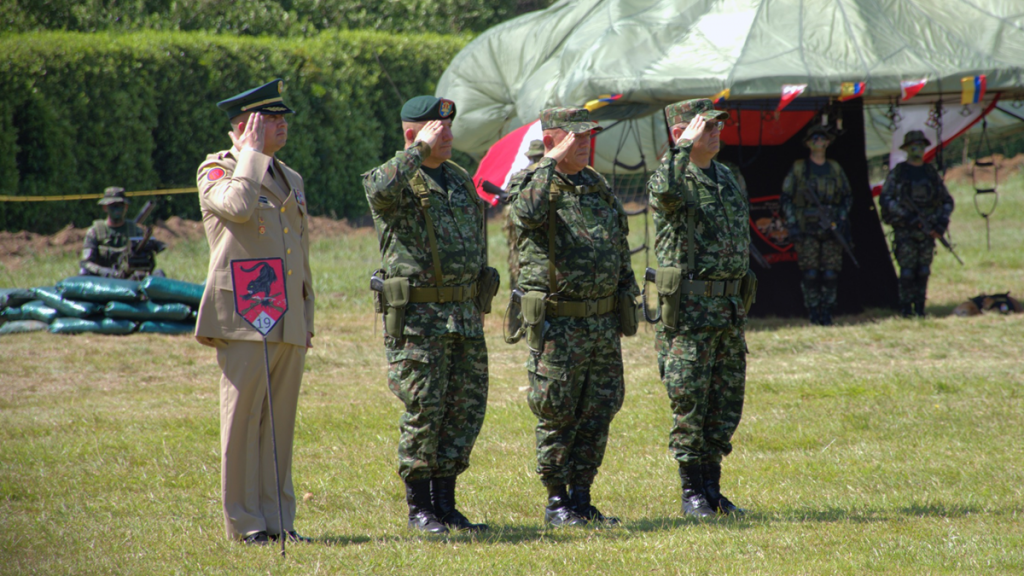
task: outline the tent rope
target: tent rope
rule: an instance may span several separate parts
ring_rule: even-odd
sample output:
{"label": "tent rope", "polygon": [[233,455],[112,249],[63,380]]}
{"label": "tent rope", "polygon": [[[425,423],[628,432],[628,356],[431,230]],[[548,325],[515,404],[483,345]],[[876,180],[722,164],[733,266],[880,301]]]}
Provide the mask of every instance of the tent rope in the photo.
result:
{"label": "tent rope", "polygon": [[[982,130],[975,153],[975,158],[971,172],[972,182],[975,192],[973,199],[976,212],[985,220],[987,248],[991,252],[990,229],[990,218],[998,204],[998,167],[995,162],[988,132],[987,117],[982,119]],[[979,188],[978,183],[977,170],[979,168],[992,168],[993,179],[991,188]],[[993,200],[988,210],[982,210],[979,201],[979,196],[992,194]],[[989,157],[990,161],[980,161],[984,157]],[[986,149],[984,155],[982,149],[983,144]]]}

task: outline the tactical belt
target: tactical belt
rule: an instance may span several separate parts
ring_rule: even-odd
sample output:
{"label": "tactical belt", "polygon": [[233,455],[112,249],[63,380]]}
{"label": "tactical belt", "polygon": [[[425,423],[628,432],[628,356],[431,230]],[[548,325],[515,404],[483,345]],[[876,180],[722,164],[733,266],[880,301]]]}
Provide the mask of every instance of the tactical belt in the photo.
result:
{"label": "tactical belt", "polygon": [[562,300],[548,301],[547,306],[546,313],[553,316],[572,317],[585,318],[609,313],[615,311],[617,308],[618,297],[613,295],[608,297],[599,299],[570,301]]}
{"label": "tactical belt", "polygon": [[438,288],[432,287],[410,287],[410,297],[409,302],[414,303],[459,302],[467,301],[478,295],[479,291],[478,283],[474,282],[464,286],[451,286]]}
{"label": "tactical belt", "polygon": [[715,281],[693,280],[683,279],[680,286],[680,290],[682,294],[695,295],[702,295],[707,297],[736,296],[740,294],[740,290],[741,280]]}

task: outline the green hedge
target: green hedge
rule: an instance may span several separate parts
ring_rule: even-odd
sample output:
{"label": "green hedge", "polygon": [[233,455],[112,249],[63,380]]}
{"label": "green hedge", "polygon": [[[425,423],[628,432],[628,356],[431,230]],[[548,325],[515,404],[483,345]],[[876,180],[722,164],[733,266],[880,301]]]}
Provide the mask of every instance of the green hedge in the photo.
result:
{"label": "green hedge", "polygon": [[310,36],[324,30],[339,29],[370,29],[382,31],[458,33],[479,32],[519,14],[549,6],[553,0],[249,0],[243,3],[232,0],[139,0],[132,2],[108,0],[4,0],[0,5],[0,32],[20,32],[46,30],[60,30],[89,32],[118,30],[209,31],[249,35]]}
{"label": "green hedge", "polygon": [[[402,146],[399,112],[401,100],[380,67],[386,69],[404,97],[432,93],[439,76],[466,39],[432,35],[402,35],[367,32],[325,33],[310,39],[235,38],[222,35],[147,32],[128,34],[33,33],[0,37],[0,145],[0,195],[43,195],[96,193],[113,184],[132,190],[194,186],[197,167],[207,154],[230,147],[228,118],[214,105],[218,100],[279,77],[284,78],[286,102],[299,113],[290,118],[290,142],[278,155],[304,175],[311,213],[340,217],[361,215],[367,211],[359,174],[383,162]],[[93,201],[19,203],[0,202],[0,229],[52,232],[71,222],[80,227],[103,214]],[[198,217],[198,205],[193,195],[175,195],[157,216]]]}

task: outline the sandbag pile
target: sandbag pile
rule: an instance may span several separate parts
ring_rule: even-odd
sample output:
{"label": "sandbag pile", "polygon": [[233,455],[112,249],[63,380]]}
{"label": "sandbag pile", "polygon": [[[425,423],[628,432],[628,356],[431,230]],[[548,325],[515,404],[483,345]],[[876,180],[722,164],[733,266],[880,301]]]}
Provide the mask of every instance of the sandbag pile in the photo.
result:
{"label": "sandbag pile", "polygon": [[53,287],[0,289],[0,335],[45,330],[58,334],[98,333],[123,335],[132,333],[189,334],[194,333],[196,313],[204,290],[204,285],[159,277],[148,277],[142,282],[90,276],[75,276],[63,280]]}

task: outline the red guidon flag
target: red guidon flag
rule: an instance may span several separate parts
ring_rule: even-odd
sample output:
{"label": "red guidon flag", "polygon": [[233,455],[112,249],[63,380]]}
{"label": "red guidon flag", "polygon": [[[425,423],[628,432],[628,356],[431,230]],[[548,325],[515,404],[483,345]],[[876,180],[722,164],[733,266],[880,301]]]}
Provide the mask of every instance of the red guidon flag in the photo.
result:
{"label": "red guidon flag", "polygon": [[284,276],[283,262],[281,258],[231,260],[232,283],[234,291],[236,312],[265,337],[280,320],[288,309]]}
{"label": "red guidon flag", "polygon": [[797,97],[805,91],[807,84],[787,84],[782,86],[782,93],[779,105],[776,110],[781,111]]}
{"label": "red guidon flag", "polygon": [[903,81],[900,82],[901,92],[901,100],[905,101],[911,98],[921,91],[927,82],[927,77],[915,80]]}

